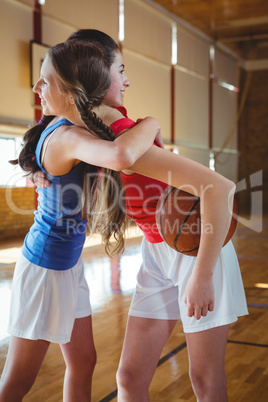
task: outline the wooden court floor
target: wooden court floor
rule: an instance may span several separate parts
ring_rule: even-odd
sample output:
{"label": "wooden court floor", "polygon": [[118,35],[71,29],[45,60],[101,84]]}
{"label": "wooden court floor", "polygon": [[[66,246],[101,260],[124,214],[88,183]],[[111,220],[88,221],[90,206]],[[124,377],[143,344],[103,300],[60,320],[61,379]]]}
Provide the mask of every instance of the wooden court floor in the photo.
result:
{"label": "wooden court floor", "polygon": [[[249,315],[241,318],[231,326],[226,353],[226,372],[229,402],[266,402],[268,397],[268,219],[257,218],[244,221],[244,224],[239,224],[233,240],[238,255],[248,303]],[[135,283],[135,278],[141,261],[140,248],[141,237],[138,232],[127,240],[127,248],[120,261],[111,261],[105,255],[100,245],[88,242],[83,252],[86,276],[91,290],[91,301],[93,309],[93,322],[95,342],[98,355],[98,362],[94,373],[92,402],[117,401],[115,374],[120,356],[128,310]],[[164,349],[150,389],[150,400],[168,402],[196,401],[189,381],[187,351],[185,340],[180,323],[178,323]],[[24,401],[29,402],[61,402],[64,365],[59,346],[52,344],[44,361],[34,386]],[[17,241],[0,243],[0,372],[2,371],[7,351],[9,339],[5,331],[7,321],[11,282],[16,258],[21,246],[21,241]]]}

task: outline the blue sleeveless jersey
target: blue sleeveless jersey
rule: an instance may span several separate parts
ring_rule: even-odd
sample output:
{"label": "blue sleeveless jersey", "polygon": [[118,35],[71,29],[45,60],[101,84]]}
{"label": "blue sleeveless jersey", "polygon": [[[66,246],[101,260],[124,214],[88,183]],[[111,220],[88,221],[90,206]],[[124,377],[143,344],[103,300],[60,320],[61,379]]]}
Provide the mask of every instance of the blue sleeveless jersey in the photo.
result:
{"label": "blue sleeveless jersey", "polygon": [[87,222],[82,220],[81,213],[82,206],[81,205],[83,182],[83,164],[82,162],[77,165],[69,172],[62,176],[55,176],[49,175],[41,165],[41,152],[44,141],[47,136],[58,127],[62,125],[73,125],[67,119],[62,119],[46,128],[42,133],[36,148],[36,160],[40,168],[46,174],[51,186],[45,189],[39,188],[36,190],[38,194],[38,208],[35,212],[34,222],[30,230],[25,239],[22,250],[23,255],[31,262],[42,267],[55,270],[64,270],[72,268],[77,262],[81,254],[85,239]]}

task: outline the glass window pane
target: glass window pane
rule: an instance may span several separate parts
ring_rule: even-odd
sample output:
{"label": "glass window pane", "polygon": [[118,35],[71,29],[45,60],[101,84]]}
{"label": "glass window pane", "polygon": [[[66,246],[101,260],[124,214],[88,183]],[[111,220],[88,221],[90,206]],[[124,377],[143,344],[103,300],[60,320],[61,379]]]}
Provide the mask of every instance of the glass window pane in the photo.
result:
{"label": "glass window pane", "polygon": [[22,187],[26,186],[26,178],[22,176],[24,174],[19,166],[14,166],[9,163],[9,160],[15,159],[20,151],[21,143],[21,138],[5,138],[1,137],[0,140],[0,186],[11,186]]}

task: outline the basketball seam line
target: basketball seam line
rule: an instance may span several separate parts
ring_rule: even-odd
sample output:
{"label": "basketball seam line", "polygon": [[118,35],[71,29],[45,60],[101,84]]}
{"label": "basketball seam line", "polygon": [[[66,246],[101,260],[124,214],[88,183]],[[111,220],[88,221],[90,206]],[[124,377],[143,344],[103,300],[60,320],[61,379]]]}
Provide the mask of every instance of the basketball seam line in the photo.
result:
{"label": "basketball seam line", "polygon": [[[185,224],[189,218],[191,213],[199,202],[200,200],[200,198],[198,198],[189,212],[187,216],[181,226],[176,237],[174,242],[174,246],[178,252],[182,252],[177,248],[176,243],[177,241]],[[185,251],[183,252],[185,253],[189,253],[198,249],[200,247],[197,247],[191,250]]]}
{"label": "basketball seam line", "polygon": [[165,236],[164,234],[162,230],[161,231],[162,225],[162,221],[163,211],[166,203],[170,195],[174,190],[175,189],[173,186],[172,188],[168,194],[162,206],[160,216],[160,231],[162,236],[165,242],[166,240]]}

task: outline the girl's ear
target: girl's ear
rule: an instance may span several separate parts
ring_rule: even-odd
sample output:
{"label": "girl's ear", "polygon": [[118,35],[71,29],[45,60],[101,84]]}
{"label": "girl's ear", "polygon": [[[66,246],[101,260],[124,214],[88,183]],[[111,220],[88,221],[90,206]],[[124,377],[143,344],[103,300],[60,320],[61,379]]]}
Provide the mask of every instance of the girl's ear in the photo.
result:
{"label": "girl's ear", "polygon": [[71,92],[67,91],[66,93],[67,99],[69,103],[70,104],[74,104],[74,100],[72,96]]}

